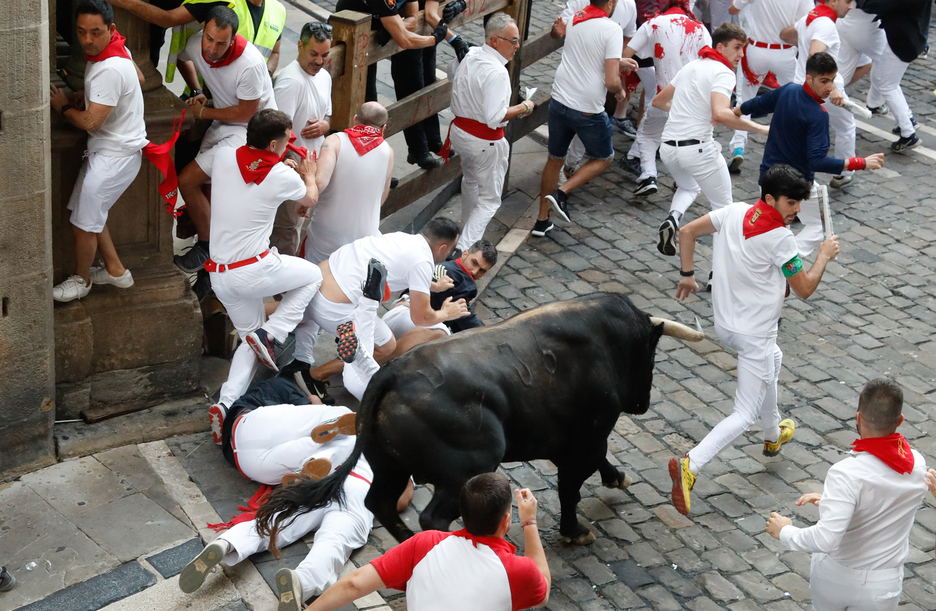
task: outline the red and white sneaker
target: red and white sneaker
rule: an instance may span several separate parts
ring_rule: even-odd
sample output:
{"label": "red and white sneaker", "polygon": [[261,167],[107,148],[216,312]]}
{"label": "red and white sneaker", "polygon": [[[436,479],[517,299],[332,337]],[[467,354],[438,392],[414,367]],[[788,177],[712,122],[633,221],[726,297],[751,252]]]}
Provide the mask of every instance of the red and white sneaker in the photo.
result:
{"label": "red and white sneaker", "polygon": [[211,430],[213,440],[218,446],[222,446],[222,433],[223,423],[226,416],[227,409],[223,404],[219,403],[211,406],[208,411]]}

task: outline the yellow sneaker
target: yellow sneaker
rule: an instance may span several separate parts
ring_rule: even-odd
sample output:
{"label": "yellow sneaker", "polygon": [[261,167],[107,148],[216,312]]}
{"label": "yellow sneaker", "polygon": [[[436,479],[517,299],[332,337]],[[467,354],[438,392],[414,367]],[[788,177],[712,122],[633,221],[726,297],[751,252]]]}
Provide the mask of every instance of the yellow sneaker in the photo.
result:
{"label": "yellow sneaker", "polygon": [[763,456],[772,457],[779,455],[782,446],[793,438],[795,430],[795,422],[791,419],[785,419],[779,423],[780,434],[779,439],[775,442],[764,441]]}
{"label": "yellow sneaker", "polygon": [[679,513],[684,515],[688,515],[690,510],[690,491],[694,485],[696,477],[689,469],[689,456],[678,459],[673,457],[669,463],[669,471],[673,484],[671,495],[673,504]]}

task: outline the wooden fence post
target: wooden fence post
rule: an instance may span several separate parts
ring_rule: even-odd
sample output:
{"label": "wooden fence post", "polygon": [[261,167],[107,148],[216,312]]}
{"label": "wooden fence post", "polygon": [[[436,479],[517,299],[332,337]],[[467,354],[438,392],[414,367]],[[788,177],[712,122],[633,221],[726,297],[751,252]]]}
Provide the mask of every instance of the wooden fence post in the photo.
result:
{"label": "wooden fence post", "polygon": [[344,65],[343,74],[335,80],[333,88],[333,113],[331,117],[331,126],[333,130],[342,130],[352,126],[354,116],[365,101],[368,66],[367,50],[369,45],[371,33],[371,16],[363,13],[346,10],[334,14],[328,19],[333,28],[333,45],[344,44]]}
{"label": "wooden fence post", "polygon": [[[513,58],[506,66],[510,77],[512,92],[510,105],[517,104],[521,100],[520,85],[520,79],[523,65],[521,59],[523,47],[527,40],[529,23],[528,14],[532,0],[513,0],[510,6],[506,8],[504,12],[510,15],[515,21],[518,27],[521,43]],[[505,176],[502,197],[506,196],[509,187],[510,167],[512,163],[512,157],[513,139],[509,135],[513,122],[509,122],[507,127],[508,133],[508,140],[510,147],[508,166],[507,172]]]}

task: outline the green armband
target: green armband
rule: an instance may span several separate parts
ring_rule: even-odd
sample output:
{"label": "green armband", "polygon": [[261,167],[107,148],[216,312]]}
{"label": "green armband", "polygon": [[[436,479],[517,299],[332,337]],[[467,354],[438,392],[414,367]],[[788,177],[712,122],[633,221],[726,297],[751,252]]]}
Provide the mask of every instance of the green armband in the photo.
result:
{"label": "green armband", "polygon": [[787,278],[791,277],[800,272],[803,268],[803,262],[798,254],[782,266],[783,275]]}

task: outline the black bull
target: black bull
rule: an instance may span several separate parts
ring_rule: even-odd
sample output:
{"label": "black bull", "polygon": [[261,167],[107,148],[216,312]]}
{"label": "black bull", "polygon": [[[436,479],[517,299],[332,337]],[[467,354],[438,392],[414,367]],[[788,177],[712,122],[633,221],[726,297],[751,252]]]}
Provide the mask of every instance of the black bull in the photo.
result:
{"label": "black bull", "polygon": [[676,323],[650,318],[622,295],[602,293],[531,309],[503,322],[422,345],[385,366],[372,379],[364,395],[357,417],[357,441],[351,457],[333,474],[319,481],[304,480],[273,493],[258,516],[262,527],[286,522],[287,516],[321,507],[340,496],[342,483],[363,452],[375,475],[365,504],[399,542],[413,535],[396,513],[396,502],[410,478],[435,485],[434,497],[420,516],[421,528],[445,530],[460,514],[458,503],[460,487],[473,475],[496,470],[501,462],[549,459],[557,466],[561,511],[560,534],[579,544],[590,543],[595,537],[575,518],[582,483],[597,470],[605,486],[624,487],[626,478],[606,460],[607,439],[620,414],[644,414],[649,408],[655,351],[662,333],[697,340],[703,335]]}

